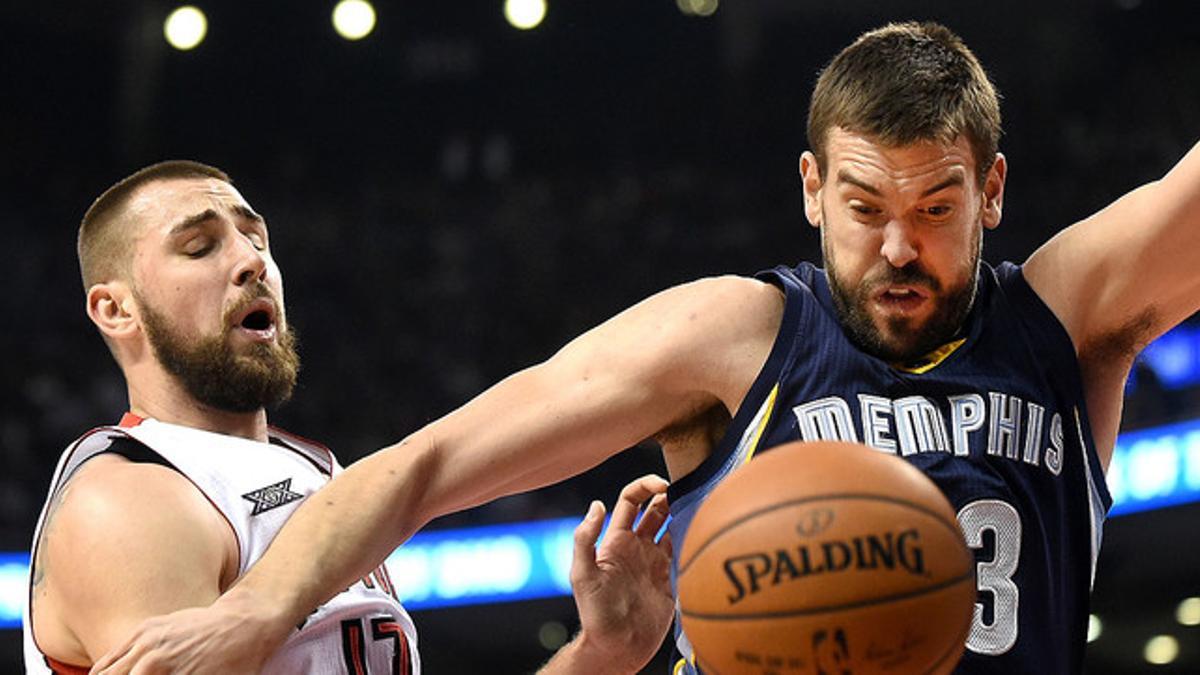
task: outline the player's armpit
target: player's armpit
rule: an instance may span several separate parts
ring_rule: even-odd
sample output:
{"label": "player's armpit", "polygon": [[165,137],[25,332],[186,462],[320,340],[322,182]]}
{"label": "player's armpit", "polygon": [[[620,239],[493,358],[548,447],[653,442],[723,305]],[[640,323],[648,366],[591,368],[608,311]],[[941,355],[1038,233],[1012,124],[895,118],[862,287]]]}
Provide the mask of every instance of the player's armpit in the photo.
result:
{"label": "player's armpit", "polygon": [[1078,354],[1094,440],[1102,468],[1107,467],[1119,427],[1124,385],[1134,359],[1141,349],[1200,308],[1200,145],[1196,146],[1162,179],[1136,189],[1094,215],[1058,233],[1034,253],[1022,268],[1026,280],[1066,329]]}
{"label": "player's armpit", "polygon": [[1038,249],[1024,265],[1025,278],[1065,326],[1081,356],[1088,350],[1111,351],[1119,346],[1132,353],[1200,309],[1200,144],[1196,145],[1161,179],[1135,189],[1101,211],[1064,230]]}
{"label": "player's armpit", "polygon": [[66,663],[88,664],[124,639],[142,619],[181,608],[210,604],[237,573],[237,549],[232,530],[194,486],[178,473],[159,465],[131,463],[116,456],[102,455],[91,460],[70,480],[44,527],[36,565],[33,614],[38,645],[51,657]]}

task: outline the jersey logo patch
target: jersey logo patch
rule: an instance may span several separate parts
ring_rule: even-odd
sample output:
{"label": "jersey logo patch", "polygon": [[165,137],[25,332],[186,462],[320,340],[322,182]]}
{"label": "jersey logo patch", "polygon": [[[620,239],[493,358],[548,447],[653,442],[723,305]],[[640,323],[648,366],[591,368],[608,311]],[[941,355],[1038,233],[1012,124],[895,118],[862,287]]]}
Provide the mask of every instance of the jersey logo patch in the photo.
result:
{"label": "jersey logo patch", "polygon": [[256,516],[262,513],[286,504],[303,498],[303,495],[290,491],[292,481],[291,477],[279,482],[250,492],[242,495],[243,498],[254,503],[254,508],[251,515]]}

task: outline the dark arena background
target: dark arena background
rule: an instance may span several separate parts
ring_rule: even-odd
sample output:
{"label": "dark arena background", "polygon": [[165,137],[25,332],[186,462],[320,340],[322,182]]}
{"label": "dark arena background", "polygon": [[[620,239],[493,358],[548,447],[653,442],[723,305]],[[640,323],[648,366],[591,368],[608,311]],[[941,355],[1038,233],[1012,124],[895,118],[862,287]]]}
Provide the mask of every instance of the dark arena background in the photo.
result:
{"label": "dark arena background", "polygon": [[[83,430],[117,420],[126,407],[123,380],[85,314],[73,244],[79,219],[98,192],[140,166],[165,158],[191,158],[223,167],[271,226],[273,251],[284,270],[290,317],[300,330],[305,367],[295,399],[272,415],[276,424],[329,444],[347,463],[451,410],[505,375],[547,357],[572,337],[649,294],[685,280],[819,258],[817,234],[804,222],[797,170],[809,94],[819,67],[860,32],[891,20],[937,19],[957,30],[978,54],[1002,93],[1010,176],[1003,225],[985,238],[986,260],[1023,259],[1050,235],[1169,168],[1200,137],[1200,29],[1189,1],[1091,0],[1076,3],[753,0],[549,0],[540,24],[520,30],[506,18],[504,1],[374,0],[374,28],[360,40],[341,38],[331,20],[336,0],[252,2],[200,0],[207,32],[193,49],[170,46],[163,29],[176,4],[154,1],[73,2],[5,2],[0,10],[0,159],[3,385],[0,396],[0,605],[9,621],[0,632],[0,673],[21,670],[19,615],[30,536],[58,453]],[[1146,352],[1129,387],[1122,441],[1110,480],[1122,504],[1109,520],[1095,584],[1088,673],[1200,673],[1200,505],[1200,350],[1200,327],[1188,322]],[[558,592],[516,601],[530,553],[503,548],[515,563],[516,577],[481,582],[492,595],[449,589],[450,606],[414,610],[427,673],[531,673],[576,627],[573,603]],[[436,521],[430,531],[581,517],[591,497],[611,503],[623,482],[646,471],[666,471],[654,447],[638,447],[567,483]],[[464,539],[457,552],[479,549],[484,565],[456,556],[463,579],[496,562],[489,541],[543,541],[531,537]],[[514,21],[537,16],[538,2],[514,2]],[[665,651],[648,671],[667,673]]]}

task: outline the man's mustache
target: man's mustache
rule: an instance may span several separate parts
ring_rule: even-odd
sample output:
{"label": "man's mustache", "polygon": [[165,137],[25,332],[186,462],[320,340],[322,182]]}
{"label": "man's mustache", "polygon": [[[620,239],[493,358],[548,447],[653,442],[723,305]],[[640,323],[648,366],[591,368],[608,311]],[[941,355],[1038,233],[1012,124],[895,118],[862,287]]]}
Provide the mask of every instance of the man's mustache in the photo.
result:
{"label": "man's mustache", "polygon": [[888,265],[880,272],[871,276],[864,286],[868,288],[877,288],[881,286],[899,285],[918,286],[924,286],[934,293],[942,291],[940,282],[917,263],[913,262],[899,268]]}
{"label": "man's mustache", "polygon": [[275,312],[277,322],[282,312],[282,306],[269,287],[259,280],[252,288],[247,289],[243,295],[224,313],[224,324],[228,327],[234,317],[243,312],[251,303],[260,298],[268,298],[275,307]]}

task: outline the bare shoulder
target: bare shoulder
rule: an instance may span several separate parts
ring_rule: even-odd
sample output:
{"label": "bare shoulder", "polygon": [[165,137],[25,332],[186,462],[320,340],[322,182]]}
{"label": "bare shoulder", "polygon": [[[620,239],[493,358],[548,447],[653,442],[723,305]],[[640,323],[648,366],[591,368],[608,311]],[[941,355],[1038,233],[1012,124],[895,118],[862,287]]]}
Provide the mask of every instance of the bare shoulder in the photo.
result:
{"label": "bare shoulder", "polygon": [[769,355],[781,323],[785,304],[783,292],[773,285],[751,278],[729,275],[702,279],[672,288],[650,299],[651,309],[645,316],[657,323],[668,339],[660,341],[666,351],[662,360],[663,367],[677,371],[678,376],[668,379],[710,392],[725,403],[729,411],[736,409]]}
{"label": "bare shoulder", "polygon": [[651,435],[693,411],[720,401],[734,411],[768,356],[783,316],[784,297],[781,291],[762,281],[732,275],[706,278],[671,287],[640,302],[572,341],[537,371],[553,375],[553,382],[605,382],[615,390],[660,401],[655,420],[646,420]]}
{"label": "bare shoulder", "polygon": [[700,324],[709,335],[715,329],[720,337],[740,333],[752,333],[767,328],[772,334],[779,324],[784,305],[783,291],[772,285],[755,279],[732,275],[705,278],[677,286],[651,297],[644,303],[654,308],[653,315],[673,319],[676,325],[685,329],[691,324]]}
{"label": "bare shoulder", "polygon": [[1098,212],[1061,231],[1035,252],[1023,268],[1028,282],[1059,317],[1080,351],[1096,350],[1101,358],[1104,352],[1121,351],[1129,356],[1200,308],[1200,204],[1200,144],[1196,145],[1163,178],[1135,188]]}
{"label": "bare shoulder", "polygon": [[730,350],[739,351],[748,342],[756,342],[768,337],[771,342],[781,320],[784,304],[783,292],[771,285],[751,278],[728,275],[706,278],[682,284],[657,293],[618,315],[598,329],[601,334],[619,331],[637,335],[639,342],[647,347],[643,353],[649,358],[664,362],[683,360],[691,363],[711,357],[720,358]]}
{"label": "bare shoulder", "polygon": [[130,462],[118,456],[104,454],[90,460],[55,495],[43,524],[32,583],[35,628],[40,645],[49,655],[71,663],[96,657],[142,618],[215,599],[230,570],[229,555],[233,532],[195,486],[179,473],[163,466]]}
{"label": "bare shoulder", "polygon": [[665,292],[691,295],[716,302],[724,302],[734,300],[781,304],[783,297],[782,291],[777,286],[754,278],[731,274],[703,278],[674,287]]}
{"label": "bare shoulder", "polygon": [[699,280],[694,284],[707,288],[712,301],[724,304],[735,304],[743,310],[761,318],[764,313],[782,314],[784,296],[783,291],[777,286],[757,279],[734,275],[726,275]]}
{"label": "bare shoulder", "polygon": [[1103,463],[1107,464],[1119,427],[1125,380],[1137,354],[1149,343],[1200,309],[1200,184],[1200,144],[1195,145],[1162,179],[1137,187],[1103,209],[1056,234],[1030,257],[1023,268],[1026,280],[1057,317],[1070,336],[1080,364],[1093,430]]}

